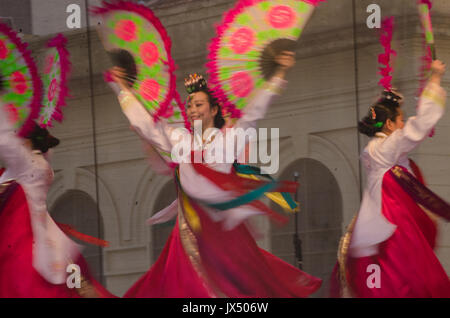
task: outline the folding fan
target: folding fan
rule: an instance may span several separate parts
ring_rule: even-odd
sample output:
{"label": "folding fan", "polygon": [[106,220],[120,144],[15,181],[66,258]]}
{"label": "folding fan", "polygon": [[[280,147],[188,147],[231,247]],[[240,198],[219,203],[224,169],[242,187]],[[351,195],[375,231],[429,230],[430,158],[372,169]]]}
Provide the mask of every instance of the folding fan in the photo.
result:
{"label": "folding fan", "polygon": [[274,58],[283,51],[294,49],[297,41],[315,8],[321,0],[240,0],[235,7],[226,13],[222,22],[217,28],[217,35],[209,46],[209,61],[207,67],[210,77],[209,81],[215,88],[214,93],[233,117],[240,117],[240,112],[258,89],[262,87],[275,73],[277,66]]}
{"label": "folding fan", "polygon": [[37,71],[36,65],[27,48],[27,44],[22,42],[15,32],[6,25],[0,22],[0,75],[1,85],[3,88],[0,97],[1,102],[6,109],[13,124],[19,136],[24,137],[28,134],[33,127],[33,121],[38,116],[41,105],[42,89],[42,84]]}
{"label": "folding fan", "polygon": [[175,77],[173,73],[175,67],[171,55],[171,42],[162,24],[150,9],[142,5],[124,1],[104,2],[101,7],[95,7],[91,9],[92,13],[101,17],[102,21],[98,29],[100,37],[105,48],[109,52],[114,64],[125,69],[127,74],[126,79],[132,91],[136,97],[156,119],[160,116],[165,116],[175,92]]}
{"label": "folding fan", "polygon": [[67,85],[67,81],[70,65],[69,54],[65,47],[68,40],[61,34],[58,34],[55,38],[51,39],[47,44],[48,49],[45,55],[44,62],[41,69],[41,75],[44,91],[42,105],[38,120],[39,125],[44,128],[52,126],[52,120],[62,121],[62,107],[66,104],[65,99],[68,94]]}

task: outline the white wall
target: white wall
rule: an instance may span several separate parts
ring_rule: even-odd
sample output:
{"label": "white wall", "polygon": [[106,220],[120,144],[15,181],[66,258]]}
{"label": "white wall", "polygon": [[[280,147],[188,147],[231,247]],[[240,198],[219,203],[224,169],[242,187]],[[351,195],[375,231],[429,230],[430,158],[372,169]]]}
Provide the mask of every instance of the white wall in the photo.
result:
{"label": "white wall", "polygon": [[[66,32],[71,30],[67,25],[67,18],[72,14],[66,12],[67,7],[72,4],[78,5],[80,7],[81,21],[81,28],[86,28],[86,11],[85,0],[31,0],[32,24],[32,33],[35,35],[43,35],[52,34],[60,32]],[[88,0],[88,6],[94,6],[100,4],[102,0]],[[97,19],[90,17],[90,24],[94,26],[97,22]]]}

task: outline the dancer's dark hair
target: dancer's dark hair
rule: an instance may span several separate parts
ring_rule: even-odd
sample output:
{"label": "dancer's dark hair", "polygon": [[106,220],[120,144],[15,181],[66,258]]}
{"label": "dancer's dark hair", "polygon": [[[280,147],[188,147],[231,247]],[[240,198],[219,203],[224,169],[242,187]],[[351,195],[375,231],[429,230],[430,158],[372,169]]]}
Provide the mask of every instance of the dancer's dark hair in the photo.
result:
{"label": "dancer's dark hair", "polygon": [[214,118],[214,127],[220,129],[225,125],[225,120],[223,117],[222,110],[217,98],[214,97],[212,93],[209,89],[205,80],[202,75],[190,74],[188,78],[185,81],[185,86],[187,91],[190,95],[188,101],[190,102],[191,98],[191,94],[198,92],[204,92],[208,97],[208,101],[211,108],[217,107],[217,113]]}
{"label": "dancer's dark hair", "polygon": [[33,150],[38,150],[42,152],[42,153],[46,153],[49,149],[55,147],[60,143],[59,139],[58,139],[54,137],[49,133],[47,129],[43,128],[41,128],[38,124],[34,123],[34,126],[32,130],[28,135],[27,138],[31,141]]}
{"label": "dancer's dark hair", "polygon": [[376,104],[370,107],[368,113],[362,120],[358,122],[358,131],[361,133],[371,137],[375,136],[376,133],[382,131],[385,124],[388,119],[395,122],[396,118],[400,115],[400,105],[402,100],[402,96],[396,92],[390,91],[384,91],[382,97],[378,100]]}

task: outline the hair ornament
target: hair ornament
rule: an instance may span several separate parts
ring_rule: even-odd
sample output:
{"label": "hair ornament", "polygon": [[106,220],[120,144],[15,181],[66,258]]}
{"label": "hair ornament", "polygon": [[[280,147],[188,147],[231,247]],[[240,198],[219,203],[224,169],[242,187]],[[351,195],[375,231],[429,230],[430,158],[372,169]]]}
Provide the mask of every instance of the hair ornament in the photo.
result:
{"label": "hair ornament", "polygon": [[194,74],[190,74],[188,78],[185,79],[185,86],[188,93],[190,94],[207,89],[207,83],[203,76],[195,73]]}
{"label": "hair ornament", "polygon": [[381,128],[383,126],[383,122],[376,122],[373,126],[377,128]]}
{"label": "hair ornament", "polygon": [[371,106],[370,111],[371,113],[371,117],[374,121],[376,118],[376,113],[373,106],[372,108]]}

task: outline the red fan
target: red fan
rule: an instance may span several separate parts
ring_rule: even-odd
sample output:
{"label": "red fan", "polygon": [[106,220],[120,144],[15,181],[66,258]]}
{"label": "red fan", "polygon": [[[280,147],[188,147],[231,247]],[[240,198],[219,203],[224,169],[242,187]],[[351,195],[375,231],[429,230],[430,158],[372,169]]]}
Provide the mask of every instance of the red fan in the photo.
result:
{"label": "red fan", "polygon": [[12,122],[13,122],[19,136],[24,137],[28,134],[33,127],[33,120],[38,116],[41,105],[42,89],[42,84],[38,74],[36,66],[27,48],[27,44],[22,42],[14,31],[10,29],[7,25],[0,23],[0,83],[3,87],[3,92],[0,97],[1,102],[6,108]]}
{"label": "red fan", "polygon": [[52,126],[52,120],[62,121],[62,107],[66,104],[65,100],[68,94],[67,84],[67,80],[70,69],[70,65],[69,54],[66,48],[67,39],[62,34],[58,34],[55,38],[51,39],[47,44],[48,50],[41,71],[41,75],[44,86],[44,93],[42,107],[39,116],[38,122],[40,126],[44,128]]}
{"label": "red fan", "polygon": [[217,37],[212,40],[209,49],[209,57],[210,61],[207,65],[211,85],[216,86],[214,93],[233,117],[240,117],[240,110],[244,108],[257,90],[263,87],[275,72],[277,65],[275,58],[281,51],[294,49],[296,43],[315,8],[321,0],[240,0],[235,7],[225,14],[222,23],[217,28]]}
{"label": "red fan", "polygon": [[99,28],[99,33],[105,48],[109,52],[114,64],[125,69],[127,74],[126,79],[136,97],[156,119],[160,116],[165,117],[175,92],[175,78],[174,73],[175,65],[171,56],[171,42],[164,27],[159,20],[149,8],[131,2],[117,1],[111,3],[103,1],[102,7],[94,7],[91,11],[102,18],[102,22]]}
{"label": "red fan", "polygon": [[384,66],[379,68],[380,72],[379,73],[382,77],[378,84],[383,87],[386,91],[390,91],[392,88],[392,75],[393,69],[391,65],[392,60],[392,56],[396,56],[396,51],[392,50],[391,44],[393,33],[394,17],[388,17],[382,21],[382,25],[380,39],[381,44],[384,49],[383,53],[379,54],[378,58],[378,62]]}
{"label": "red fan", "polygon": [[[418,8],[420,17],[424,40],[424,46],[425,54],[421,59],[422,63],[420,71],[420,85],[418,91],[418,96],[420,96],[424,89],[430,75],[431,65],[432,61],[437,59],[436,52],[435,43],[430,11],[432,7],[432,3],[431,0],[418,0]],[[434,127],[428,136],[433,137],[435,133],[435,129]]]}

